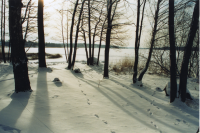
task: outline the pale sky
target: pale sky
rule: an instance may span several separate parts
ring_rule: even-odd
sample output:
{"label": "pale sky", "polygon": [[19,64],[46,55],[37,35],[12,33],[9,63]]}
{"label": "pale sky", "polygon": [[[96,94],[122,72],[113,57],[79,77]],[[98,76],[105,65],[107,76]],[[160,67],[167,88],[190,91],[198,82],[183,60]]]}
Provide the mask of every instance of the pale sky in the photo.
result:
{"label": "pale sky", "polygon": [[[64,0],[44,0],[44,6],[45,4],[44,10],[44,14],[46,14],[48,15],[47,19],[44,20],[45,30],[45,42],[47,42],[62,43],[61,32],[61,16],[58,12],[57,10],[61,10],[63,5],[63,9],[66,10],[67,10],[67,4],[65,5],[62,4],[63,1],[66,1]],[[129,31],[129,33],[128,33],[130,37],[126,42],[128,42],[129,46],[128,44],[129,47],[134,47],[135,33],[135,27],[136,26],[132,25],[128,27]],[[134,16],[130,18],[131,22],[136,23],[136,15],[134,15],[136,12],[136,7],[137,3],[132,3],[131,4],[132,0],[127,0],[130,1],[132,9],[127,10],[127,14],[132,16]],[[147,39],[148,38],[149,30],[148,28],[145,28],[146,24],[144,24],[144,26],[143,31],[144,29],[143,35],[141,39],[141,47],[145,47],[145,39]],[[33,33],[29,34],[29,38],[26,39],[28,40],[32,40],[37,39],[37,33],[33,34],[31,34]],[[66,21],[67,23],[66,15],[66,11],[64,11],[65,16],[64,17],[64,24],[66,28]],[[36,6],[38,0],[32,0],[32,2],[35,2]],[[8,34],[8,23],[7,21],[7,25],[6,30]],[[70,20],[69,22],[69,30],[70,28]],[[37,26],[37,21],[36,24],[33,26]],[[70,13],[69,15],[69,20],[70,18]],[[65,38],[66,36],[66,31],[65,33]],[[8,37],[5,38],[8,40]],[[29,0],[27,0],[28,3]],[[26,4],[26,3],[27,2],[23,3]],[[8,13],[8,8],[7,11]],[[65,42],[66,44],[66,39]],[[128,9],[127,7],[126,9]],[[6,19],[8,20],[8,18]]]}

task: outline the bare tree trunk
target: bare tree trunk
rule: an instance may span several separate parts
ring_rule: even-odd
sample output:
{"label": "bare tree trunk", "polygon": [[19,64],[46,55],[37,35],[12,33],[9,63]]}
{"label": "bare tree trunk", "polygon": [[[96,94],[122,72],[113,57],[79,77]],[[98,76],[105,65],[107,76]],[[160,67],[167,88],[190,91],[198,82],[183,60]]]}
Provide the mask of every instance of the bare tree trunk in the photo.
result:
{"label": "bare tree trunk", "polygon": [[174,0],[169,0],[169,31],[170,47],[170,84],[171,82],[170,89],[170,103],[174,101],[177,95],[177,89],[176,72],[176,50],[175,43],[174,26]]}
{"label": "bare tree trunk", "polygon": [[68,63],[69,57],[68,44],[68,10],[67,12],[67,56],[68,56],[67,61]]}
{"label": "bare tree trunk", "polygon": [[139,76],[138,81],[141,81],[148,68],[150,62],[153,49],[154,41],[155,43],[155,38],[157,30],[157,23],[159,11],[160,6],[160,2],[163,0],[158,0],[157,7],[156,12],[155,10],[154,25],[154,29],[153,29],[151,41],[149,53],[145,68],[144,68]]}
{"label": "bare tree trunk", "polygon": [[85,1],[86,0],[83,0],[80,12],[78,21],[77,25],[76,34],[75,40],[74,51],[72,63],[72,68],[73,70],[76,58],[77,44],[78,39],[79,27],[81,19],[81,17],[84,5]]}
{"label": "bare tree trunk", "polygon": [[88,30],[89,44],[89,64],[92,65],[92,60],[93,62],[92,58],[91,53],[91,31],[90,18],[90,0],[88,0]]}
{"label": "bare tree trunk", "polygon": [[188,68],[189,60],[191,55],[193,43],[194,38],[198,28],[199,16],[199,0],[196,0],[196,2],[193,14],[190,30],[185,48],[184,55],[182,63],[180,78],[179,89],[181,96],[182,103],[183,102],[185,102],[186,98],[186,92],[187,82]]}
{"label": "bare tree trunk", "polygon": [[72,49],[73,45],[72,47],[73,43],[73,32],[74,22],[76,11],[78,4],[78,0],[76,0],[76,1],[73,13],[72,18],[71,26],[70,33],[70,51],[68,61],[68,69],[71,69],[72,61],[71,63],[72,57]]}
{"label": "bare tree trunk", "polygon": [[10,39],[12,54],[12,58],[13,70],[15,81],[15,90],[16,94],[18,92],[31,91],[30,83],[28,75],[28,70],[27,63],[28,59],[27,59],[23,43],[22,29],[21,16],[21,9],[22,5],[21,0],[9,0],[9,27]]}
{"label": "bare tree trunk", "polygon": [[[100,14],[99,19],[95,25],[93,36],[93,43],[92,56],[93,60],[94,58],[94,49],[95,41],[96,31],[97,27],[101,20],[102,10],[103,10],[103,6],[102,6]],[[91,63],[94,63],[94,59],[93,62]]]}
{"label": "bare tree trunk", "polygon": [[6,63],[5,52],[5,0],[4,1],[2,0],[2,4],[1,15],[1,39],[2,51],[2,55],[4,63]]}
{"label": "bare tree trunk", "polygon": [[63,44],[65,53],[66,63],[67,61],[67,57],[65,45],[64,39],[65,40],[64,36],[63,25],[63,7],[62,9],[62,17],[61,22],[62,30],[62,34]]}
{"label": "bare tree trunk", "polygon": [[105,19],[102,26],[101,30],[100,39],[99,49],[98,54],[97,65],[99,65],[99,59],[101,47],[102,39],[103,32],[105,23],[107,19],[106,17]]}
{"label": "bare tree trunk", "polygon": [[45,44],[44,31],[43,16],[43,8],[44,4],[43,0],[38,0],[38,43],[39,47],[38,45],[39,51],[38,49],[39,55],[39,67],[46,67],[45,51]]}
{"label": "bare tree trunk", "polygon": [[82,19],[81,28],[83,32],[83,35],[85,48],[86,55],[87,65],[89,65],[88,54],[87,47],[86,38],[85,31],[83,27],[83,16],[82,14]]}
{"label": "bare tree trunk", "polygon": [[[24,39],[23,37],[24,45],[25,45],[28,32],[29,26],[29,21],[30,11],[30,7],[27,6],[28,17],[27,18],[26,30],[24,34]],[[28,6],[31,2],[31,0],[30,0],[28,4]],[[26,16],[25,15],[25,17],[26,17]]]}
{"label": "bare tree trunk", "polygon": [[138,59],[138,52],[139,48],[138,48],[139,34],[138,36],[139,32],[139,27],[140,13],[140,0],[138,0],[137,9],[137,18],[136,31],[135,46],[135,59],[134,68],[133,79],[133,83],[136,83],[137,81],[137,73]]}
{"label": "bare tree trunk", "polygon": [[105,52],[105,56],[104,71],[104,77],[110,78],[109,77],[108,72],[109,58],[110,41],[111,32],[112,26],[111,16],[112,6],[112,0],[108,0],[107,3],[107,14],[108,24],[106,36],[106,41]]}

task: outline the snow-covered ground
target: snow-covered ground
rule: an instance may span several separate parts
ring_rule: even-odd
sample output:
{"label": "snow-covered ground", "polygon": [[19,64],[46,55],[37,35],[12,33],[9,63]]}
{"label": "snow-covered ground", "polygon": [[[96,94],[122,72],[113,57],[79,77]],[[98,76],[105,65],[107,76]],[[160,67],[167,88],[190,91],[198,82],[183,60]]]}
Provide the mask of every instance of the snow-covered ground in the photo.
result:
{"label": "snow-covered ground", "polygon": [[[26,92],[14,93],[14,81],[12,67],[10,64],[0,64],[0,133],[195,133],[199,126],[199,83],[194,79],[188,79],[188,88],[194,100],[188,100],[184,103],[180,102],[180,99],[176,99],[174,103],[169,104],[169,98],[162,89],[164,88],[169,80],[169,78],[153,75],[145,74],[142,88],[132,83],[132,75],[117,75],[112,71],[108,74],[110,75],[109,79],[102,79],[102,70],[103,66],[88,66],[83,63],[76,63],[76,67],[81,69],[81,73],[74,73],[73,71],[65,69],[68,65],[64,63],[48,63],[48,68],[39,68],[37,63],[32,62],[28,64],[29,68],[29,76],[33,92]],[[56,77],[61,81],[53,81]]]}

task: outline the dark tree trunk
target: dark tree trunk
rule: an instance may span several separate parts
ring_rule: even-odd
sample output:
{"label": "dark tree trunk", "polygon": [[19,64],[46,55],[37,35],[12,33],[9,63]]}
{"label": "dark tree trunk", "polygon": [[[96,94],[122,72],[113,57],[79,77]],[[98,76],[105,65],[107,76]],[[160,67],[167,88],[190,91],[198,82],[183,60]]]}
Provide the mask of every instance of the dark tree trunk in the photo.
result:
{"label": "dark tree trunk", "polygon": [[[99,19],[96,24],[94,29],[93,38],[93,44],[92,55],[93,60],[94,58],[94,51],[95,39],[97,27],[101,20],[101,18],[103,6],[102,7],[100,14]],[[93,62],[91,63],[94,63],[94,59]]]}
{"label": "dark tree trunk", "polygon": [[189,60],[191,55],[193,43],[194,38],[198,28],[199,16],[199,0],[197,0],[195,6],[193,14],[192,23],[191,21],[190,33],[189,31],[187,42],[185,48],[183,60],[181,70],[180,78],[179,89],[181,96],[181,101],[184,102],[185,102],[186,98],[186,92],[187,82],[188,68]]}
{"label": "dark tree trunk", "polygon": [[15,92],[31,91],[30,83],[28,75],[27,59],[23,43],[22,31],[21,16],[21,9],[22,5],[21,0],[9,0],[9,25],[10,41],[12,53],[12,59],[13,69],[15,81]]}
{"label": "dark tree trunk", "polygon": [[85,48],[86,55],[87,65],[89,65],[88,54],[87,47],[86,38],[85,31],[83,27],[83,16],[82,14],[82,19],[81,28],[83,32],[83,35]]}
{"label": "dark tree trunk", "polygon": [[101,47],[102,39],[103,32],[105,23],[107,18],[106,18],[103,23],[101,30],[100,39],[99,49],[98,54],[97,65],[99,65],[99,59]]}
{"label": "dark tree trunk", "polygon": [[5,0],[4,1],[2,0],[2,4],[1,15],[1,39],[2,51],[2,55],[4,63],[6,63],[5,52]]}
{"label": "dark tree trunk", "polygon": [[71,63],[72,59],[72,49],[73,45],[72,47],[73,43],[73,32],[74,22],[76,11],[78,4],[78,0],[76,0],[76,2],[73,13],[72,18],[71,26],[70,33],[70,50],[68,58],[68,69],[71,69],[71,67],[72,61]]}
{"label": "dark tree trunk", "polygon": [[105,56],[104,71],[104,77],[108,77],[107,78],[109,77],[108,72],[109,58],[110,41],[111,32],[112,26],[111,16],[112,4],[112,0],[109,0],[109,2],[107,2],[107,11],[108,9],[107,13],[108,12],[107,16],[108,24],[106,36],[106,41],[105,52]]}
{"label": "dark tree trunk", "polygon": [[136,31],[135,46],[135,59],[134,68],[133,79],[133,83],[136,83],[137,81],[137,73],[138,59],[138,50],[139,50],[138,46],[138,42],[139,38],[138,39],[139,35],[138,36],[139,32],[139,27],[140,13],[140,0],[138,0],[137,13],[137,18]]}
{"label": "dark tree trunk", "polygon": [[39,67],[46,67],[45,51],[45,44],[44,31],[43,16],[43,7],[44,3],[43,0],[38,0],[38,46],[39,44],[38,48],[39,56],[38,55],[39,59]]}
{"label": "dark tree trunk", "polygon": [[171,82],[170,89],[170,103],[174,101],[176,97],[177,93],[177,89],[176,72],[176,50],[175,43],[174,26],[174,0],[169,0],[169,31],[170,47],[170,84]]}
{"label": "dark tree trunk", "polygon": [[160,2],[163,0],[158,0],[157,7],[155,14],[154,23],[154,29],[153,29],[151,41],[149,53],[145,68],[144,68],[139,76],[138,81],[141,81],[149,66],[149,64],[150,62],[153,49],[153,47],[154,43],[157,30],[157,22],[158,18],[159,8]]}
{"label": "dark tree trunk", "polygon": [[74,51],[72,63],[72,70],[74,67],[76,57],[77,45],[78,38],[79,28],[80,23],[81,19],[81,15],[82,15],[83,8],[85,1],[85,0],[82,2],[82,4],[80,12],[78,21],[77,25],[76,34],[75,40]]}
{"label": "dark tree trunk", "polygon": [[67,63],[69,59],[69,57],[68,44],[68,10],[67,13],[67,55],[68,59],[67,57]]}
{"label": "dark tree trunk", "polygon": [[89,44],[89,64],[92,65],[92,61],[91,48],[91,31],[90,18],[90,0],[88,0],[88,30]]}

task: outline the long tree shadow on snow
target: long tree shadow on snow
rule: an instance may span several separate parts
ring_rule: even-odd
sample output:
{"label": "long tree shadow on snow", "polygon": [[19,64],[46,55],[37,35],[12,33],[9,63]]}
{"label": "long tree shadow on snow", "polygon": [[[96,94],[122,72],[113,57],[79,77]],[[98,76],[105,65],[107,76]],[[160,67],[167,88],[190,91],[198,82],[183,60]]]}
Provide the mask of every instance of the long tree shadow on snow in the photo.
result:
{"label": "long tree shadow on snow", "polygon": [[[140,96],[144,99],[149,102],[152,102],[152,100],[147,97],[153,97],[152,94],[153,94],[153,90],[152,90],[149,88],[145,88],[145,89],[142,87],[140,87],[136,85],[131,85],[134,87],[131,87],[126,84],[121,83],[116,80],[112,79],[109,80],[112,81],[121,85],[122,86],[123,86],[135,93]],[[178,110],[178,106],[176,111],[172,110],[168,109],[170,110],[164,110],[170,114],[173,113],[171,114],[175,114],[175,117],[183,118],[185,116],[181,114],[179,108]],[[198,113],[194,113],[198,111],[194,111],[186,109],[187,110],[181,110],[197,118],[199,118],[199,114]],[[164,105],[159,103],[156,101],[154,101],[154,105],[164,109],[165,107]],[[185,120],[191,123],[197,123],[191,119],[189,119]],[[133,90],[136,89],[144,93],[146,94],[144,95],[143,95],[137,91]],[[176,106],[174,105],[173,104],[172,102],[172,105],[173,106]],[[158,100],[162,100],[161,98]],[[180,99],[175,99],[178,100]]]}
{"label": "long tree shadow on snow", "polygon": [[[135,91],[133,90],[135,89],[129,88],[131,87],[126,85],[128,84],[124,84],[119,82],[114,78],[113,77],[116,77],[112,75],[109,76],[112,77],[112,78],[108,79],[110,80],[118,84],[119,84],[124,87],[128,88],[135,93],[136,93],[140,96],[147,100],[147,101],[151,101],[151,99],[146,98],[148,97],[143,96],[137,92]],[[151,97],[150,95],[154,95],[153,93],[155,92],[151,89],[145,86],[147,88],[145,89],[143,88],[142,90],[141,87],[137,86],[134,85],[134,87],[144,92]],[[196,111],[185,109],[186,110],[181,110],[197,118],[199,118],[199,113],[196,112],[198,111]],[[97,66],[93,65],[95,66],[90,66],[91,69],[88,71],[96,71],[98,74],[102,74],[103,69],[102,71],[100,71],[98,70],[103,68],[97,68],[99,67]],[[178,111],[174,111],[172,112],[178,115],[176,116],[182,115],[179,113],[179,109],[176,110]],[[156,105],[158,105],[162,107],[164,107],[163,105],[158,103],[155,101],[154,101]],[[161,100],[163,100],[162,97],[163,96],[157,96],[155,97]],[[172,102],[172,105],[178,108],[175,103],[174,105]],[[167,111],[169,113],[172,111],[170,110],[171,111],[168,110],[164,110]],[[193,122],[195,122],[189,119],[188,120],[188,121]],[[178,100],[180,99],[175,99]],[[102,65],[100,66],[102,67]]]}
{"label": "long tree shadow on snow", "polygon": [[1,109],[0,116],[0,124],[1,122],[0,126],[1,126],[3,130],[10,132],[12,132],[16,131],[18,133],[22,132],[18,129],[14,128],[16,124],[22,113],[26,108],[27,105],[31,94],[31,92],[21,92],[19,93],[10,93],[6,95],[9,96],[12,100],[9,105],[2,110]]}
{"label": "long tree shadow on snow", "polygon": [[[35,94],[35,99],[34,103],[35,103],[32,117],[30,125],[30,130],[29,132],[35,131],[38,132],[43,132],[43,131],[47,132],[54,132],[51,129],[50,111],[49,102],[48,88],[47,83],[47,73],[50,73],[52,70],[49,68],[40,68],[38,69],[37,86]],[[32,125],[37,124],[40,126],[44,127],[46,129],[41,129],[42,131],[38,131],[39,129],[33,129],[34,126]]]}
{"label": "long tree shadow on snow", "polygon": [[[133,118],[138,120],[141,124],[142,123],[150,128],[155,129],[151,124],[146,122],[145,120],[139,119],[133,113],[128,110],[124,108],[113,98],[107,94],[104,90],[106,89],[106,90],[111,92],[127,103],[131,103],[128,105],[133,107],[133,108],[138,110],[139,112],[144,114],[145,115],[146,115],[146,111],[143,108],[145,107],[140,107],[136,105],[138,104],[134,104],[134,101],[130,101],[128,100],[120,94],[114,91],[114,90],[104,86],[100,86],[104,88],[104,89],[99,88],[98,85],[100,83],[95,83],[95,81],[89,81],[85,79],[84,78],[82,74],[79,74],[81,75],[72,72],[73,75],[80,80],[93,87],[97,90],[113,103],[119,108]],[[142,89],[138,86],[139,87],[134,87],[134,88],[121,83],[116,80],[112,79],[107,79],[124,87],[125,87],[142,98],[146,99],[146,101],[151,101],[151,99],[146,98],[149,96],[144,96],[143,94],[136,91],[133,89],[139,89],[144,92],[148,95],[152,95],[152,90],[150,93],[150,87],[148,92],[148,89]],[[182,129],[176,128],[168,124],[167,122],[154,118],[154,119],[158,121],[164,125],[169,127],[170,128],[174,128],[174,130],[176,130],[180,132],[184,132],[184,130]],[[177,117],[181,118],[185,117],[179,113],[179,110],[175,111],[169,110],[164,110],[171,114],[171,112],[175,113]],[[158,104],[155,100],[155,104],[162,108],[164,108],[166,107],[159,103]],[[197,122],[190,119],[185,120],[192,123],[196,123]],[[193,115],[192,113],[188,112],[189,114]]]}
{"label": "long tree shadow on snow", "polygon": [[[93,81],[91,81],[85,80],[83,76],[79,76],[78,74],[72,72],[73,75],[78,79],[82,81],[96,89],[98,91],[108,99],[114,104],[121,110],[134,119],[136,119],[141,123],[142,123],[148,127],[155,130],[155,126],[154,128],[149,122],[148,124],[145,120],[139,119],[138,120],[137,116],[128,110],[127,110],[120,105],[122,104],[120,104],[113,98],[103,90],[105,89],[111,91],[113,91],[107,87],[103,86],[105,87],[103,87],[104,89],[102,89],[98,87],[98,83],[96,83]],[[129,102],[130,104],[130,101],[126,100],[124,97],[119,94],[115,92],[114,92],[116,95],[117,96],[124,100],[124,101],[128,103]],[[139,110],[137,111],[139,111],[145,115],[145,114],[144,110],[143,113],[140,108],[141,107],[137,107],[133,106]],[[134,105],[134,104],[135,103],[131,104]]]}

